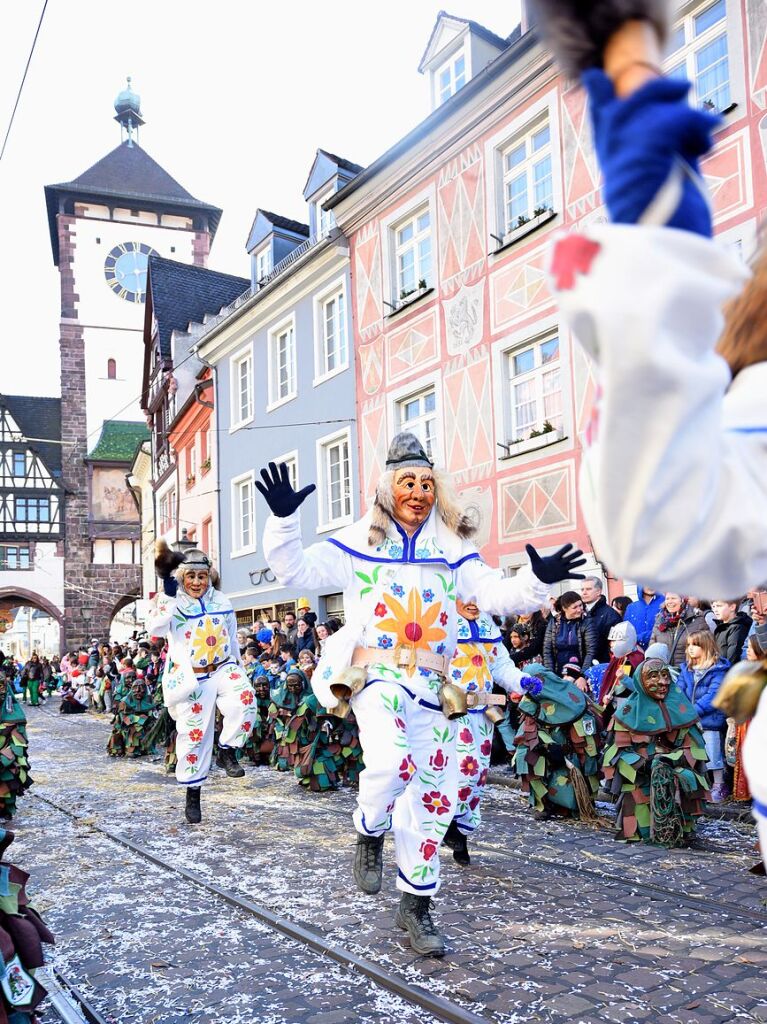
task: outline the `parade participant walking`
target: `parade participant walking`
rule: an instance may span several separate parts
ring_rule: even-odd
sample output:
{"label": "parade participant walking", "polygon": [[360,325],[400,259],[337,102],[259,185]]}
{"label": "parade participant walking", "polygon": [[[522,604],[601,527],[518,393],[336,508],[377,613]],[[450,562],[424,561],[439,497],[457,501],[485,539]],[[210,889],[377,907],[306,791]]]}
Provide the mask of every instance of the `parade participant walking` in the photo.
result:
{"label": "parade participant walking", "polygon": [[531,563],[511,580],[484,564],[469,539],[477,529],[413,434],[403,433],[393,439],[372,509],[361,520],[326,540],[303,550],[298,510],[315,485],[293,491],[286,466],[270,464],[257,485],[272,511],[265,528],[263,546],[267,562],[281,583],[314,591],[330,586],[343,590],[347,625],[324,642],[322,658],[311,683],[322,705],[332,711],[342,694],[349,695],[359,726],[365,764],[354,821],[357,837],[353,876],[363,892],[376,893],[381,889],[384,838],[394,822],[397,886],[402,894],[396,923],[408,932],[412,949],[424,955],[444,955],[444,940],[430,916],[430,899],[440,889],[439,848],[456,805],[458,776],[455,754],[455,724],[442,715],[440,693],[457,638],[456,598],[474,598],[480,607],[499,615],[539,609],[548,599],[549,584],[569,577],[583,561],[569,545],[545,559],[528,546]]}
{"label": "parade participant walking", "polygon": [[200,787],[208,775],[213,749],[216,707],[224,716],[217,761],[230,777],[241,777],[245,772],[238,764],[235,751],[247,741],[257,715],[254,693],[240,662],[235,616],[230,601],[215,588],[211,562],[203,551],[194,548],[183,555],[172,552],[162,540],[156,547],[156,568],[159,576],[166,579],[173,569],[179,586],[175,596],[163,593],[157,595],[155,606],[147,621],[149,635],[168,637],[168,657],[163,678],[163,692],[166,705],[177,726],[176,752],[177,756],[176,778],[186,789],[186,819],[191,823],[201,822]]}
{"label": "parade participant walking", "polygon": [[4,670],[0,670],[0,818],[9,820],[15,812],[17,799],[31,786],[33,781],[29,773],[28,745],[25,714],[15,696],[13,688]]}
{"label": "parade participant walking", "polygon": [[[504,720],[505,715],[499,706],[480,705],[469,709],[465,715],[457,720],[456,754],[459,776],[456,811],[443,840],[453,851],[453,858],[458,864],[467,865],[471,862],[466,839],[479,828],[481,821],[481,801],[487,778],[492,750],[494,723]],[[490,616],[482,613],[475,602],[457,599],[456,604],[458,615],[458,641],[448,679],[468,693],[493,694],[493,683],[507,692],[522,695],[525,691],[522,682],[525,677],[510,658],[498,628]]]}
{"label": "parade participant walking", "polygon": [[705,774],[706,750],[695,707],[672,680],[668,667],[663,661],[647,659],[637,668],[633,677],[633,692],[619,707],[610,726],[603,761],[604,786],[618,800],[617,838],[632,841],[642,840],[666,847],[684,846],[694,831],[696,818],[702,813],[702,802],[708,790]]}
{"label": "parade participant walking", "polygon": [[521,721],[516,735],[513,763],[529,802],[541,821],[554,815],[580,817],[586,820],[595,820],[594,799],[598,790],[598,724],[587,697],[572,681],[562,678],[539,664],[531,664],[525,671],[539,682],[537,686],[528,688],[518,707]]}
{"label": "parade participant walking", "polygon": [[28,662],[25,664],[21,674],[22,689],[31,706],[39,706],[40,703],[39,692],[43,679],[43,667],[37,652],[33,652]]}

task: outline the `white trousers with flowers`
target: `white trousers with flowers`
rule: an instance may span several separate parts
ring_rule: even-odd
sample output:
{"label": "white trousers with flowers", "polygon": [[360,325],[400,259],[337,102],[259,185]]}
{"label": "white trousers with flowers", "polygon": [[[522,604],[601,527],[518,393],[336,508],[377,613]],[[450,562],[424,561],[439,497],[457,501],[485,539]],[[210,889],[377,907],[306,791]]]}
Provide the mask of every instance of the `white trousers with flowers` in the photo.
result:
{"label": "white trousers with flowers", "polygon": [[434,695],[411,697],[397,683],[380,681],[369,684],[352,702],[359,729],[365,767],[360,776],[358,803],[354,816],[355,828],[362,834],[380,836],[393,827],[397,868],[397,889],[418,895],[434,895],[440,886],[439,848],[456,805],[457,779],[455,757],[455,723],[448,721],[438,706]]}
{"label": "white trousers with flowers", "polygon": [[486,783],[491,757],[494,727],[483,711],[468,714],[457,720],[456,750],[458,778],[457,807],[455,817],[456,824],[460,831],[467,835],[473,833],[481,824],[481,800]]}
{"label": "white trousers with flowers", "polygon": [[198,685],[189,698],[168,708],[177,725],[176,752],[177,756],[176,779],[184,785],[200,785],[208,775],[213,749],[216,706],[222,712],[223,726],[219,739],[220,745],[238,748],[244,744],[252,729],[258,714],[254,693],[244,669],[233,663],[229,663],[200,679]]}

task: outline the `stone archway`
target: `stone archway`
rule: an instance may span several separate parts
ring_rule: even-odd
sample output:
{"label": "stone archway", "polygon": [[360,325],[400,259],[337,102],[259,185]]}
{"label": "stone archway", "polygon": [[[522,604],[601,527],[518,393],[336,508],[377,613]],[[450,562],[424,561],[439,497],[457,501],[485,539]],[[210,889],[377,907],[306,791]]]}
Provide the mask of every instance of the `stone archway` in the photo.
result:
{"label": "stone archway", "polygon": [[82,646],[88,646],[94,637],[99,641],[108,640],[111,622],[118,610],[141,596],[141,565],[106,565],[90,564],[81,568],[78,578],[81,588],[80,592],[67,591],[65,615],[65,642],[70,650]]}
{"label": "stone archway", "polygon": [[[32,591],[18,587],[0,587],[0,614],[5,610],[12,610],[22,607],[30,607],[43,612],[55,620],[59,627],[59,654],[64,652],[64,613],[47,599]],[[0,647],[2,643],[2,634],[0,634]]]}

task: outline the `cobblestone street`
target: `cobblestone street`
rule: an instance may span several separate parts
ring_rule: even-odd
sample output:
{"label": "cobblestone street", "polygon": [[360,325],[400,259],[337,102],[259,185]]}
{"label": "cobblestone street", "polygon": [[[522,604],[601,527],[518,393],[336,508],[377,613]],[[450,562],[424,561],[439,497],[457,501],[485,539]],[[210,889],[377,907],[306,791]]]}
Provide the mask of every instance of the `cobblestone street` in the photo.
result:
{"label": "cobblestone street", "polygon": [[30,893],[57,935],[54,962],[112,1024],[341,1024],[345,1022],[427,1022],[438,1019],[348,968],[283,936],[203,888],[133,853],[98,831],[100,827],[139,845],[170,866],[198,873],[222,888],[302,925],[360,957],[486,1021],[718,1022],[767,1020],[766,883],[746,871],[755,860],[752,826],[704,819],[695,849],[676,851],[615,843],[610,829],[532,820],[516,789],[491,786],[471,869],[459,869],[443,850],[444,886],[435,906],[451,946],[443,962],[415,958],[391,922],[396,902],[392,846],[386,846],[384,890],[379,897],[364,897],[350,883],[352,793],[304,793],[291,776],[249,767],[243,780],[229,780],[217,769],[203,792],[203,825],[193,829],[182,822],[182,796],[159,762],[111,760],[106,757],[107,721],[89,716],[61,718],[52,701],[43,710],[29,709],[30,750],[36,786],[20,805],[14,860],[31,873]]}

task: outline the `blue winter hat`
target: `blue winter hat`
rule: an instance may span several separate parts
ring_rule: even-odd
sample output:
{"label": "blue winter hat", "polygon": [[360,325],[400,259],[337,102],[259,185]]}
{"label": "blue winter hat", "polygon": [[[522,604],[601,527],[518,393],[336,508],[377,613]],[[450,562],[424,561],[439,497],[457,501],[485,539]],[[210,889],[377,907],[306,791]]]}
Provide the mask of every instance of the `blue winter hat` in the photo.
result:
{"label": "blue winter hat", "polygon": [[267,628],[262,628],[257,632],[256,637],[257,641],[261,643],[270,643],[273,638],[273,634],[271,630]]}

